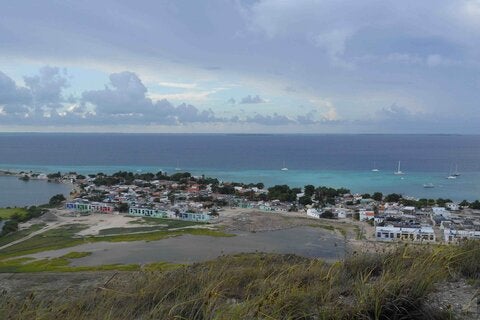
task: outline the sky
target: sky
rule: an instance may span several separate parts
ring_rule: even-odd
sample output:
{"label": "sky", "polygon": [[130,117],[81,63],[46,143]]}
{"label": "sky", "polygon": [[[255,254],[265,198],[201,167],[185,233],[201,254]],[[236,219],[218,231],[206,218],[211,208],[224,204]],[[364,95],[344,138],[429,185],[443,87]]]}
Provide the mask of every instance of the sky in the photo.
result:
{"label": "sky", "polygon": [[256,133],[419,133],[480,134],[480,0],[394,0],[331,0],[234,0],[68,1],[31,1],[18,0],[0,2],[0,131],[85,132]]}

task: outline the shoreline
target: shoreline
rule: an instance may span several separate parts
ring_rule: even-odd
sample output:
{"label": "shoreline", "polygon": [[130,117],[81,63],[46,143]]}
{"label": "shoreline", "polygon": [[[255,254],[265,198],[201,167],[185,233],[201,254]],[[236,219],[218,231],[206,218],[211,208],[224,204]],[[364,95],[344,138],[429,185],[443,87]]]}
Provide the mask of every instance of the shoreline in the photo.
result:
{"label": "shoreline", "polygon": [[[231,171],[217,170],[200,171],[196,169],[185,168],[179,171],[174,168],[167,168],[172,170],[149,170],[138,169],[132,172],[132,168],[152,168],[139,166],[102,166],[93,168],[111,168],[107,170],[96,170],[109,175],[119,171],[124,171],[136,173],[155,173],[160,171],[170,174],[181,172],[189,172],[194,176],[201,176],[212,177],[224,182],[253,183],[263,182],[266,188],[276,185],[286,184],[290,187],[302,187],[308,184],[319,185],[336,188],[345,187],[357,194],[380,192],[385,194],[392,193],[398,193],[405,197],[417,199],[424,198],[430,199],[443,198],[448,198],[459,203],[463,200],[474,201],[480,198],[480,185],[476,184],[480,177],[480,172],[464,173],[465,176],[473,177],[478,175],[478,179],[474,178],[469,183],[474,185],[462,188],[469,189],[468,194],[455,194],[458,190],[458,184],[463,182],[462,178],[450,180],[440,173],[420,172],[408,173],[399,177],[388,171],[373,173],[369,171],[349,171],[345,172],[335,171],[312,171],[311,174],[320,176],[317,182],[298,183],[309,170],[296,170],[282,171],[280,175],[286,179],[276,181],[272,179],[272,175],[279,174],[278,170],[235,170]],[[71,190],[77,189],[78,185],[69,178],[55,179],[49,179],[45,177],[47,174],[60,172],[64,176],[69,174],[56,169],[65,169],[65,166],[59,166],[54,170],[49,171],[33,170],[34,166],[21,170],[15,170],[0,168],[0,177],[16,177],[20,178],[25,174],[29,174],[31,180],[68,184]],[[68,166],[68,172],[84,175],[97,174],[94,170],[87,169],[85,166],[79,170],[74,166]],[[426,188],[424,184],[430,184],[423,176],[436,176],[434,188]],[[358,187],[365,179],[365,184],[375,182],[381,183],[378,187],[370,186]],[[38,178],[30,175],[41,175],[46,178]],[[223,179],[226,173],[231,179]],[[335,179],[346,183],[329,183],[337,181]],[[268,184],[263,180],[273,180]],[[289,183],[290,179],[297,183]],[[241,175],[248,172],[248,176]]]}

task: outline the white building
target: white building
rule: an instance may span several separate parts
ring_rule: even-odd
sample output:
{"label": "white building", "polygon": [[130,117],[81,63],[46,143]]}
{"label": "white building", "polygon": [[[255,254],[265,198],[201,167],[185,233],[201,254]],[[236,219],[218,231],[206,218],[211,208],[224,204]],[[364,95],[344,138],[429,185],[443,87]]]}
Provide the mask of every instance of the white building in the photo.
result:
{"label": "white building", "polygon": [[452,242],[467,239],[480,239],[480,230],[470,229],[456,229],[444,228],[444,241],[447,242]]}
{"label": "white building", "polygon": [[306,210],[308,211],[306,212],[308,216],[315,218],[320,218],[320,216],[322,212],[317,210],[318,209],[312,208]]}
{"label": "white building", "polygon": [[375,231],[376,240],[383,241],[394,241],[407,240],[423,242],[435,242],[435,234],[433,229],[431,226],[411,227],[399,227],[389,225],[391,226],[376,227],[376,233]]}
{"label": "white building", "polygon": [[452,211],[456,211],[460,210],[460,208],[459,204],[451,202],[447,203],[446,204],[446,208],[447,208]]}
{"label": "white building", "polygon": [[436,216],[444,216],[442,217],[449,218],[450,216],[450,212],[443,207],[432,207],[433,215]]}

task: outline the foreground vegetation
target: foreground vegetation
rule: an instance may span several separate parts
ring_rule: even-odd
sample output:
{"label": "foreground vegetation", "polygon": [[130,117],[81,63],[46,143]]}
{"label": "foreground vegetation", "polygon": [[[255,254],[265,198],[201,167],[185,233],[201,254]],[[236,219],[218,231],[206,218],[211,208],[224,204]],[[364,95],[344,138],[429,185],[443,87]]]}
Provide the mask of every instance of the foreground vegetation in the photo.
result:
{"label": "foreground vegetation", "polygon": [[467,242],[459,246],[398,246],[383,253],[367,254],[355,254],[343,261],[329,264],[316,259],[309,259],[291,255],[252,254],[221,257],[211,262],[201,263],[168,271],[146,271],[130,273],[122,280],[114,281],[105,289],[46,298],[41,292],[31,293],[27,299],[6,297],[0,305],[0,316],[10,319],[53,319],[57,318],[72,319],[446,319],[463,318],[464,315],[454,314],[449,310],[427,303],[427,297],[439,283],[464,277],[477,285],[480,277],[480,244],[476,242]]}
{"label": "foreground vegetation", "polygon": [[162,262],[163,263],[152,263],[142,266],[138,264],[113,264],[93,266],[72,266],[70,265],[73,259],[79,259],[90,255],[90,252],[71,252],[60,257],[48,259],[37,259],[27,257],[21,258],[0,260],[0,273],[16,273],[49,272],[70,272],[93,271],[106,271],[110,270],[123,271],[130,271],[147,270],[154,271],[175,269],[181,265]]}

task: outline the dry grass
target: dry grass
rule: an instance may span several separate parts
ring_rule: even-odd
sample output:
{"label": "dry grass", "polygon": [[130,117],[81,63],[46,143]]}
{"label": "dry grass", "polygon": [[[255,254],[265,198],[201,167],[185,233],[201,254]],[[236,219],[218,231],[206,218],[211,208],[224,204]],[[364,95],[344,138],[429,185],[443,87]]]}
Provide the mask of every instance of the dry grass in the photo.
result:
{"label": "dry grass", "polygon": [[452,315],[424,304],[427,295],[433,290],[436,283],[456,277],[478,279],[480,274],[480,244],[476,242],[467,242],[460,246],[400,246],[385,253],[355,254],[343,261],[329,264],[316,259],[308,259],[292,255],[250,254],[221,257],[212,261],[166,271],[147,271],[135,273],[128,282],[115,282],[106,290],[54,300],[44,299],[41,293],[32,294],[26,299],[4,298],[0,310],[0,317],[7,319],[174,319],[451,319]]}

